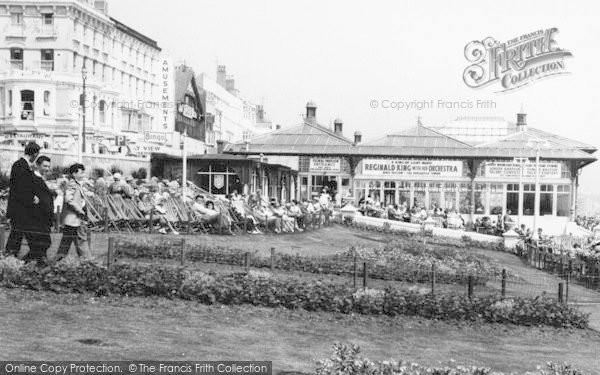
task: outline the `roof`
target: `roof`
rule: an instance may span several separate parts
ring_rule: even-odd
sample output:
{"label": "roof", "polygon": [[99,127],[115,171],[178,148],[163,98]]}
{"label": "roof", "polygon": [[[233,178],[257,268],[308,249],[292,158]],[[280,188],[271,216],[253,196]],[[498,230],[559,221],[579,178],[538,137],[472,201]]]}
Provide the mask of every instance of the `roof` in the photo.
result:
{"label": "roof", "polygon": [[191,68],[187,67],[180,66],[175,69],[175,100],[178,102],[183,100],[190,84],[194,78],[194,72]]}
{"label": "roof", "polygon": [[522,132],[510,131],[505,120],[493,118],[501,130],[503,123],[506,134],[489,136],[490,141],[486,143],[478,142],[477,146],[460,140],[431,128],[421,125],[368,142],[355,145],[349,140],[320,125],[306,123],[259,136],[248,141],[230,145],[226,148],[226,152],[237,154],[292,155],[325,155],[336,156],[351,155],[369,157],[427,157],[450,158],[504,158],[525,157],[532,158],[536,156],[536,150],[528,147],[527,143],[533,139],[543,138],[552,146],[548,149],[540,149],[540,157],[547,159],[580,160],[589,163],[597,159],[591,154],[597,150],[592,146],[531,128]]}
{"label": "roof", "polygon": [[387,135],[379,139],[370,142],[364,143],[364,146],[380,146],[404,148],[411,148],[415,149],[426,148],[428,152],[435,152],[439,149],[457,149],[471,148],[471,146],[433,130],[422,125],[418,125],[414,127],[400,132]]}
{"label": "roof", "polygon": [[234,153],[265,154],[316,154],[338,149],[343,153],[348,152],[348,147],[352,146],[352,141],[318,124],[314,124],[306,122],[299,125],[282,129],[252,138],[248,143],[251,152],[246,151],[246,142],[240,142],[233,144],[227,146],[226,151]]}
{"label": "roof", "polygon": [[[188,155],[187,160],[214,160],[237,161],[255,161],[254,159],[250,159],[246,156],[242,155],[228,154],[199,154],[197,155]],[[165,154],[153,154],[152,157],[154,159],[161,160],[180,160],[183,158],[180,156],[176,156]]]}
{"label": "roof", "polygon": [[130,27],[124,24],[112,17],[108,18],[115,23],[115,27],[119,30],[132,37],[142,42],[151,46],[161,52],[161,49],[156,41],[144,35]]}

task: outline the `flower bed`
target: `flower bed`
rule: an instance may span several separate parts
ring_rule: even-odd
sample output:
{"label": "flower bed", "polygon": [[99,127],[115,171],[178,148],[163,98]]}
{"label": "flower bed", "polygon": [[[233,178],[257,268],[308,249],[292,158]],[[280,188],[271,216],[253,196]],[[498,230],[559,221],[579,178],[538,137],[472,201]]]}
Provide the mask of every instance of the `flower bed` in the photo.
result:
{"label": "flower bed", "polygon": [[[431,265],[436,264],[436,282],[442,284],[467,284],[470,275],[475,285],[484,285],[488,279],[501,276],[501,269],[486,261],[470,255],[466,255],[452,249],[431,249],[416,240],[406,244],[395,242],[381,250],[362,249],[349,251],[330,256],[314,257],[276,253],[273,259],[252,254],[249,265],[258,268],[270,268],[273,261],[273,268],[288,271],[299,271],[320,274],[344,275],[349,276],[354,274],[354,255],[359,262],[368,261],[369,277],[373,279],[388,280],[416,283],[431,283]],[[115,257],[162,259],[177,259],[181,257],[181,243],[166,240],[158,244],[146,242],[132,242],[125,240],[118,240],[115,246]],[[194,262],[212,263],[241,266],[246,265],[246,256],[244,250],[218,246],[212,247],[202,246],[198,249],[186,250],[185,259]]]}
{"label": "flower bed", "polygon": [[[333,346],[334,352],[330,358],[317,361],[316,375],[420,375],[424,374],[445,375],[506,375],[503,373],[497,372],[493,372],[488,368],[472,366],[458,366],[430,367],[421,365],[417,363],[400,360],[396,360],[374,362],[365,357],[360,354],[360,348],[356,345],[345,345],[337,343]],[[527,375],[589,375],[567,364],[558,364],[549,362],[545,365],[547,370],[543,370],[538,365],[538,371],[525,373]]]}
{"label": "flower bed", "polygon": [[229,305],[249,304],[268,307],[281,307],[291,309],[301,308],[310,311],[318,311],[396,316],[400,315],[417,316],[431,319],[507,323],[522,325],[543,325],[568,328],[588,328],[588,315],[548,298],[525,299],[519,298],[504,300],[497,296],[467,298],[463,296],[434,296],[388,288],[384,290],[355,290],[347,286],[323,281],[308,281],[292,278],[278,279],[265,272],[234,273],[227,275],[211,275],[200,272],[191,272],[181,268],[119,264],[108,269],[88,263],[78,265],[64,264],[40,269],[33,266],[22,266],[21,262],[10,263],[4,259],[0,261],[0,286],[24,287],[36,290],[48,290],[62,293],[79,292],[90,292],[100,295],[113,294],[133,296],[158,296],[198,301],[207,304],[219,303]]}

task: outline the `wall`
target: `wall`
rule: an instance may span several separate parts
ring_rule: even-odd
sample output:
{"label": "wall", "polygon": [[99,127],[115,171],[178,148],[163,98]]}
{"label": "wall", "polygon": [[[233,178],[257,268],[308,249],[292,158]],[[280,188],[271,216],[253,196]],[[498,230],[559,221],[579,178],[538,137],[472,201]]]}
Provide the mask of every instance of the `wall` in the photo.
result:
{"label": "wall", "polygon": [[[124,175],[128,175],[140,168],[145,168],[150,173],[150,159],[144,159],[111,155],[97,154],[85,155],[83,158],[83,163],[90,172],[94,168],[102,168],[109,171],[111,166],[116,165],[123,171]],[[0,171],[8,174],[13,163],[24,154],[22,149],[8,146],[0,146]],[[77,154],[67,154],[64,152],[43,149],[42,154],[46,155],[52,159],[52,166],[58,166],[67,167],[72,164],[77,162]]]}

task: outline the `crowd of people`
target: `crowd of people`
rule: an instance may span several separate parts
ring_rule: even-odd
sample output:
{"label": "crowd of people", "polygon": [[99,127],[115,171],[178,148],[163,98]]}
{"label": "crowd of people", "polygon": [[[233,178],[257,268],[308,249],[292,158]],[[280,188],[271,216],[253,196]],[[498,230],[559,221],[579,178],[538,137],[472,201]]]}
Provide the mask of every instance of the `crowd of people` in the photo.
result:
{"label": "crowd of people", "polygon": [[99,211],[94,207],[96,202],[106,202],[105,197],[119,198],[131,205],[160,233],[179,234],[173,215],[169,215],[169,201],[177,200],[185,207],[190,218],[205,228],[225,234],[235,235],[234,230],[235,223],[244,223],[243,228],[252,234],[259,234],[267,230],[277,233],[303,232],[309,224],[328,224],[333,212],[332,194],[326,186],[318,196],[300,201],[292,200],[288,202],[265,197],[260,190],[243,196],[236,191],[224,197],[212,195],[192,185],[185,192],[177,181],[161,180],[156,177],[141,180],[130,176],[124,178],[120,172],[97,178],[86,177],[85,167],[79,163],[70,166],[67,175],[55,180],[46,180],[52,166],[49,156],[40,155],[40,146],[30,142],[25,149],[25,155],[12,165],[5,216],[11,229],[3,256],[18,256],[23,238],[27,241],[30,250],[23,259],[40,263],[47,261],[46,254],[51,245],[50,231],[58,215],[62,236],[57,255],[53,261],[59,261],[68,254],[70,247],[74,245],[80,258],[90,259],[91,255],[87,241],[87,233],[91,212]]}
{"label": "crowd of people", "polygon": [[583,228],[587,229],[591,231],[595,231],[593,230],[598,227],[599,229],[600,221],[600,217],[596,216],[577,216],[575,222],[576,220],[577,225]]}

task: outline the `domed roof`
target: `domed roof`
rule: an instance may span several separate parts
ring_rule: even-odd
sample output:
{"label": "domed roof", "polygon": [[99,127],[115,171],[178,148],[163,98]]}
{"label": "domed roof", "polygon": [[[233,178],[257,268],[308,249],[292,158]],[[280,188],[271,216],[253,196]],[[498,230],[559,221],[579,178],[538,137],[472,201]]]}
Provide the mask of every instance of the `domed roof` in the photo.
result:
{"label": "domed roof", "polygon": [[354,135],[362,135],[362,133],[358,130],[354,132]]}
{"label": "domed roof", "polygon": [[342,119],[338,117],[338,119],[337,117],[334,121],[334,124],[343,124],[343,120]]}
{"label": "domed roof", "polygon": [[315,101],[310,100],[306,105],[307,109],[309,107],[315,108],[318,106],[313,102]]}

